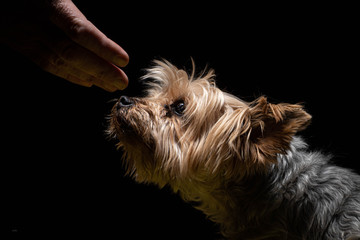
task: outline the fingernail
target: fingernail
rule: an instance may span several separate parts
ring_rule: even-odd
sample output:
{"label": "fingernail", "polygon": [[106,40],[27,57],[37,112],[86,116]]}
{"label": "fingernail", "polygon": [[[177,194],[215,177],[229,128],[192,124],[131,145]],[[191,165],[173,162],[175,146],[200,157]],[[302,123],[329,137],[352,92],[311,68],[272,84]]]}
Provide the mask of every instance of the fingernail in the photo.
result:
{"label": "fingernail", "polygon": [[125,67],[128,63],[129,61],[128,57],[120,55],[116,55],[118,56],[115,56],[114,63],[117,65],[121,67]]}
{"label": "fingernail", "polygon": [[124,81],[118,82],[120,81],[116,81],[114,82],[113,83],[113,84],[116,88],[120,90],[124,90],[127,86],[127,85]]}

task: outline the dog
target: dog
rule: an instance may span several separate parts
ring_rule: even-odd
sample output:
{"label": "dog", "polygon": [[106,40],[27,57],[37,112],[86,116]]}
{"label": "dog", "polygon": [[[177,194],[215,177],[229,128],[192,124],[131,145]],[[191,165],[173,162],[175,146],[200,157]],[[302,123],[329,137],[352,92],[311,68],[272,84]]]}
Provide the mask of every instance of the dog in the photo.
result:
{"label": "dog", "polygon": [[308,239],[319,240],[360,239],[360,176],[349,170],[330,164],[331,156],[318,152],[311,152],[303,139],[295,134],[307,127],[311,121],[311,117],[301,104],[269,103],[264,95],[251,102],[244,101],[216,87],[214,71],[210,69],[195,76],[195,66],[190,74],[176,67],[166,60],[155,60],[142,79],[147,86],[145,97],[134,98],[121,96],[112,109],[109,119],[108,135],[118,140],[117,147],[123,149],[126,173],[140,183],[153,183],[161,188],[168,185],[186,201],[190,202],[207,215],[209,219],[219,224],[222,235],[228,239]]}

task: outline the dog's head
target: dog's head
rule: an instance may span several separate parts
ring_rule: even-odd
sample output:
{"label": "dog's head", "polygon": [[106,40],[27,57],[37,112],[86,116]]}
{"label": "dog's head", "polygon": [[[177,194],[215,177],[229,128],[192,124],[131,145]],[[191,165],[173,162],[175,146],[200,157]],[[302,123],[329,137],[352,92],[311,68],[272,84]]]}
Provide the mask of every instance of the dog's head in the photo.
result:
{"label": "dog's head", "polygon": [[109,133],[119,140],[118,146],[125,150],[125,162],[129,173],[139,182],[154,182],[160,185],[184,178],[215,178],[220,176],[224,178],[237,178],[263,171],[271,164],[276,163],[278,154],[283,154],[289,148],[293,135],[304,128],[309,124],[311,116],[304,111],[301,105],[295,104],[269,104],[264,96],[250,103],[244,101],[217,88],[215,84],[213,71],[203,72],[199,77],[195,77],[194,70],[190,76],[183,70],[178,69],[167,61],[155,61],[155,65],[148,69],[144,78],[148,86],[146,98],[139,98],[121,97],[112,109],[110,120]]}

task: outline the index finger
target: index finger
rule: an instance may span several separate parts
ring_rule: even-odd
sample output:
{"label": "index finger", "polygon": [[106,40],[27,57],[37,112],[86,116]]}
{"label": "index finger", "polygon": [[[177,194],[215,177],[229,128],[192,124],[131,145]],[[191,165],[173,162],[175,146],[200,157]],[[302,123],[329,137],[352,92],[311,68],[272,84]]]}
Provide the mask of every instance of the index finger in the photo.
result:
{"label": "index finger", "polygon": [[61,29],[75,42],[93,52],[100,57],[116,65],[123,67],[127,65],[129,61],[129,56],[120,46],[110,39],[93,25],[70,0],[58,0],[56,1],[51,1],[51,10],[52,12],[50,17],[51,21]]}

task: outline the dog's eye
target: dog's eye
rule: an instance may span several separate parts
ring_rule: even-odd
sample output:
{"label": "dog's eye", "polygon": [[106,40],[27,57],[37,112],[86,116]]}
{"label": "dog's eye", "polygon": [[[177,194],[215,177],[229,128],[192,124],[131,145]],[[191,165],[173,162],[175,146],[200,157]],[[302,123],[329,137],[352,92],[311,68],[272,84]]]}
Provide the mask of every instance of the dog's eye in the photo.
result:
{"label": "dog's eye", "polygon": [[176,115],[181,116],[182,116],[185,110],[185,104],[183,100],[180,100],[172,104],[172,110]]}

